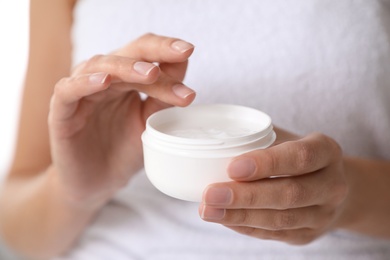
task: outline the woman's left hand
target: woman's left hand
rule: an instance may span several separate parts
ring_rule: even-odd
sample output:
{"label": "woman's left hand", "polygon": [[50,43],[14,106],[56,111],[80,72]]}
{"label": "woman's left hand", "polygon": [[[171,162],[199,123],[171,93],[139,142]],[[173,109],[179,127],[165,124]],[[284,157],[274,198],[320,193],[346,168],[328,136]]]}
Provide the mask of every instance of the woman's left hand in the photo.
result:
{"label": "woman's left hand", "polygon": [[229,176],[236,181],[212,184],[206,188],[199,210],[201,217],[206,221],[220,223],[231,229],[243,234],[258,238],[283,241],[292,244],[307,244],[335,227],[339,218],[343,211],[349,188],[345,176],[343,159],[340,147],[334,140],[322,134],[313,134],[300,138],[281,130],[277,130],[278,139],[275,145],[267,149],[253,151],[237,157],[232,161],[228,168]]}

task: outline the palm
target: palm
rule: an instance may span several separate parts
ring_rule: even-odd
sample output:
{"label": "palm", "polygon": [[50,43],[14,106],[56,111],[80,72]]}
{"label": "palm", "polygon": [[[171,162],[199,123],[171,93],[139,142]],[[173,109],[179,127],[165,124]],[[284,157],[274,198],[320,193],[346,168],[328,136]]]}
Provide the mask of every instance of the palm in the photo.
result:
{"label": "palm", "polygon": [[[105,94],[104,101],[95,99],[100,99],[104,97],[92,96],[81,101],[78,108],[87,112],[76,114],[66,124],[69,129],[76,129],[73,133],[69,132],[69,136],[65,138],[60,138],[53,141],[53,156],[60,168],[67,172],[67,179],[73,187],[88,187],[91,189],[114,188],[125,184],[132,174],[142,166],[142,153],[140,137],[144,127],[144,119],[142,115],[143,105],[137,93],[133,92],[120,96],[109,92]],[[79,122],[84,122],[82,127]],[[54,135],[57,129],[53,129]]]}

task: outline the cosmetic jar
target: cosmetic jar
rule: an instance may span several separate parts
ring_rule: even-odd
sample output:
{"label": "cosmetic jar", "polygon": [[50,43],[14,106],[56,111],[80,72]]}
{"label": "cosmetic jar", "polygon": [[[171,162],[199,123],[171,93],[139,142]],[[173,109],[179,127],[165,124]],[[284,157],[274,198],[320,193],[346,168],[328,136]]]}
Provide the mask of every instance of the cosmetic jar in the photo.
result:
{"label": "cosmetic jar", "polygon": [[170,196],[180,199],[189,201],[200,202],[202,198],[202,194],[207,185],[212,183],[232,181],[227,174],[227,168],[232,158],[244,153],[254,150],[267,148],[274,142],[276,137],[270,117],[261,111],[248,107],[225,104],[208,104],[204,105],[193,105],[185,108],[173,107],[156,112],[147,119],[146,128],[142,136],[145,170],[148,178],[157,189]]}

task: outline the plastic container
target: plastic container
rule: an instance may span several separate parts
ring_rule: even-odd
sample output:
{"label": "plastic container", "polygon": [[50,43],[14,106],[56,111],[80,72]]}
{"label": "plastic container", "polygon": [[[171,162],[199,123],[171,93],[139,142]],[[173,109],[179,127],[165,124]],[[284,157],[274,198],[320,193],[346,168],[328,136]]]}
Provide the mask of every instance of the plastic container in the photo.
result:
{"label": "plastic container", "polygon": [[273,130],[271,119],[266,113],[250,108],[242,106],[219,104],[211,105],[195,105],[184,108],[174,107],[162,110],[153,114],[147,119],[146,128],[142,136],[144,156],[145,171],[149,179],[155,187],[165,194],[179,199],[198,202],[202,199],[203,190],[211,183],[231,181],[227,173],[227,168],[232,158],[241,154],[257,149],[263,149],[270,146],[275,140],[276,136]]}

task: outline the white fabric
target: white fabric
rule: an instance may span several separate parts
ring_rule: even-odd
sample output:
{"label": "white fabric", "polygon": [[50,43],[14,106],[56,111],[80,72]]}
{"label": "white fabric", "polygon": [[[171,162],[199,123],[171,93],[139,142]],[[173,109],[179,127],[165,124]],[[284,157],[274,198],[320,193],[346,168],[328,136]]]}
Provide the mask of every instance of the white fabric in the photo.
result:
{"label": "white fabric", "polygon": [[[80,0],[75,13],[74,44],[74,60],[75,64],[95,54],[108,52],[121,46],[147,32],[182,38],[193,43],[196,47],[190,63],[185,83],[197,91],[196,103],[232,103],[255,107],[271,115],[275,124],[298,134],[320,131],[334,137],[342,146],[346,154],[390,159],[390,61],[389,37],[390,33],[390,11],[384,1],[366,0],[212,0],[139,0]],[[144,174],[140,173],[102,212],[87,230],[73,250],[61,259],[300,259],[390,259],[390,242],[356,235],[340,231],[331,233],[306,246],[297,247],[278,242],[258,240],[238,234],[219,225],[205,222],[198,217],[197,204],[176,200],[163,195],[150,184]]]}

